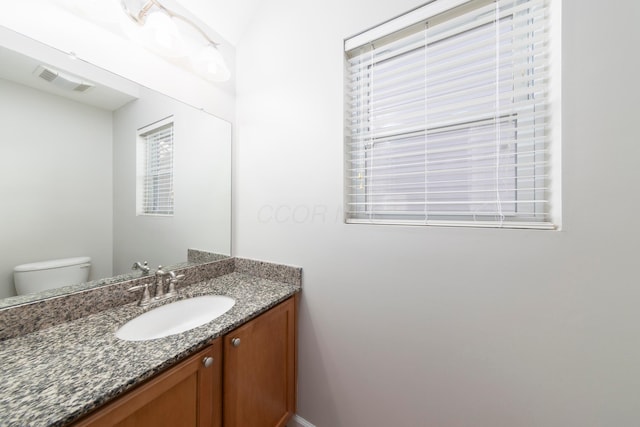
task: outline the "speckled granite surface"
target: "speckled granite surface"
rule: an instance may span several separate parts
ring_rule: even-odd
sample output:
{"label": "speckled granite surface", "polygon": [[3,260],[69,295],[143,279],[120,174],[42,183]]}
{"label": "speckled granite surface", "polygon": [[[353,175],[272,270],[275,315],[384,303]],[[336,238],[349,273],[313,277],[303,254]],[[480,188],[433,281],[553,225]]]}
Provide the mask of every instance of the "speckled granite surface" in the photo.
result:
{"label": "speckled granite surface", "polygon": [[189,263],[201,263],[217,261],[224,259],[230,258],[230,256],[211,252],[194,249],[188,249],[187,254],[187,259]]}
{"label": "speckled granite surface", "polygon": [[[135,301],[140,295],[136,292],[128,292],[128,289],[134,286],[155,281],[153,276],[144,276],[133,279],[89,289],[84,289],[64,296],[38,300],[30,303],[10,307],[0,308],[0,341],[12,338],[113,308]],[[233,257],[219,261],[201,264],[189,264],[172,266],[178,274],[184,274],[185,278],[176,286],[177,289],[207,279],[230,273],[236,269]]]}
{"label": "speckled granite surface", "polygon": [[228,295],[236,299],[236,304],[231,310],[208,324],[177,335],[143,342],[127,342],[115,337],[114,330],[145,310],[131,303],[94,314],[69,322],[59,324],[39,331],[0,342],[0,368],[2,383],[0,390],[0,426],[61,426],[77,419],[86,413],[208,344],[212,339],[223,335],[250,319],[300,291],[300,281],[283,282],[235,271],[183,288],[180,298],[208,294]]}
{"label": "speckled granite surface", "polygon": [[254,276],[266,278],[287,283],[300,285],[302,282],[302,268],[256,260],[241,258],[234,258],[235,267],[235,271],[249,274]]}

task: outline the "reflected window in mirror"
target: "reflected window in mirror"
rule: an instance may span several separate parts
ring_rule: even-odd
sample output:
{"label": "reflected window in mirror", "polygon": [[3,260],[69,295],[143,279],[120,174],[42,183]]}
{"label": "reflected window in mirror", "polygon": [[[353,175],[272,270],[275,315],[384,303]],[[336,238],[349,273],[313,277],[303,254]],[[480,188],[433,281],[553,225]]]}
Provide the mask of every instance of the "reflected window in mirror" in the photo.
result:
{"label": "reflected window in mirror", "polygon": [[172,116],[147,126],[139,130],[137,141],[137,191],[136,195],[137,215],[148,215],[171,216],[174,212],[173,163],[174,128]]}

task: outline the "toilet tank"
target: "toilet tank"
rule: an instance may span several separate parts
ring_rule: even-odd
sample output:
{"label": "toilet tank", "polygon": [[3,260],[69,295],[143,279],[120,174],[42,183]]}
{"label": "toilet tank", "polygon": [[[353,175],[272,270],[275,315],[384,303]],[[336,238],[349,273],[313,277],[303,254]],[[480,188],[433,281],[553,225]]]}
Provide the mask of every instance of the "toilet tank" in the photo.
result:
{"label": "toilet tank", "polygon": [[35,293],[45,290],[81,283],[88,281],[91,263],[91,257],[80,257],[60,259],[37,262],[19,265],[14,268],[14,282],[17,294],[19,295]]}

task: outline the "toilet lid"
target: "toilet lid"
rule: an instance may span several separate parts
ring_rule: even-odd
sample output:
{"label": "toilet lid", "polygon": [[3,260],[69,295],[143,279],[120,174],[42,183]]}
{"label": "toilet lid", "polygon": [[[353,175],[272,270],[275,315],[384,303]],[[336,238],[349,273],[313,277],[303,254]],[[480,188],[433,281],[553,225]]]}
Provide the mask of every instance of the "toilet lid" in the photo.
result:
{"label": "toilet lid", "polygon": [[64,267],[83,264],[91,262],[91,257],[77,257],[43,261],[31,263],[23,264],[14,267],[14,272],[18,272],[33,271]]}

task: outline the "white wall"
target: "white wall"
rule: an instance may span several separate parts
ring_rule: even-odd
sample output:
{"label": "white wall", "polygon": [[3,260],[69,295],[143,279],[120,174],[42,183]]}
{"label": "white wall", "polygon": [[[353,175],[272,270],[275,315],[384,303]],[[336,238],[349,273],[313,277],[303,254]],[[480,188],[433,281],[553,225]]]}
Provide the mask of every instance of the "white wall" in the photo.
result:
{"label": "white wall", "polygon": [[[134,261],[148,261],[150,266],[166,265],[187,261],[187,248],[201,249],[223,254],[231,254],[231,124],[225,121],[153,91],[142,89],[138,100],[132,102],[114,112],[114,170],[118,172],[114,176],[114,243],[113,247],[114,275],[129,272]],[[136,216],[136,140],[137,130],[172,115],[174,122],[174,216]]]}
{"label": "white wall", "polygon": [[417,0],[362,0],[314,2],[272,0],[238,45],[238,142],[235,163],[234,255],[303,266],[304,286],[300,317],[299,415],[319,427],[400,426],[493,427],[535,427],[640,426],[640,289],[636,265],[640,250],[640,233],[635,223],[639,209],[640,149],[635,133],[640,95],[637,82],[640,4],[630,0],[615,3],[568,0],[563,1],[563,231],[497,230],[346,225],[341,222],[342,188],[342,39],[424,3]]}
{"label": "white wall", "polygon": [[92,278],[111,276],[112,264],[112,168],[112,128],[111,112],[95,108],[0,79],[0,127],[2,134],[0,144],[0,168],[2,175],[0,182],[0,197],[2,204],[0,230],[3,248],[0,260],[0,298],[15,295],[12,272],[14,266],[25,263],[61,258],[80,256],[92,256]]}

